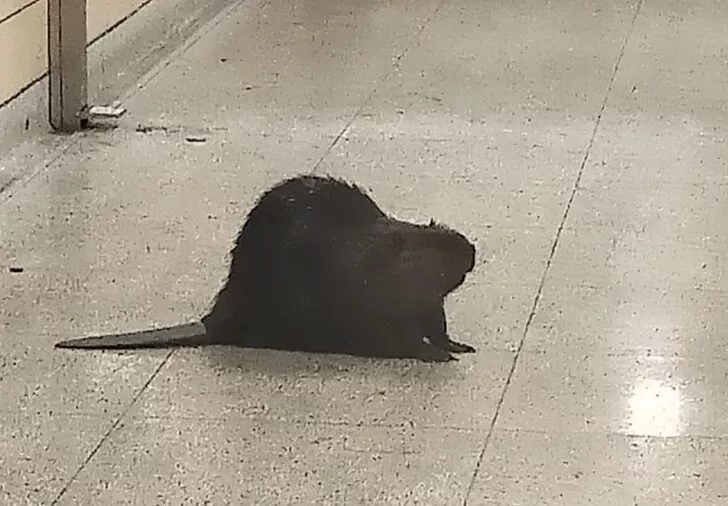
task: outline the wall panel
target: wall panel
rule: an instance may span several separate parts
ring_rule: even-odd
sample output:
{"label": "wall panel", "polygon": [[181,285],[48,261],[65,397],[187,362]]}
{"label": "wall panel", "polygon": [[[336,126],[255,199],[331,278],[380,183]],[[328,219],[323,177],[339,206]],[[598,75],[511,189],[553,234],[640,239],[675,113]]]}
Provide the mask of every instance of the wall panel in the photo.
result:
{"label": "wall panel", "polygon": [[[47,43],[46,14],[47,4],[46,0],[0,0],[0,104],[4,103],[45,73],[47,66]],[[87,23],[89,40],[93,39],[143,4],[145,0],[87,0]]]}

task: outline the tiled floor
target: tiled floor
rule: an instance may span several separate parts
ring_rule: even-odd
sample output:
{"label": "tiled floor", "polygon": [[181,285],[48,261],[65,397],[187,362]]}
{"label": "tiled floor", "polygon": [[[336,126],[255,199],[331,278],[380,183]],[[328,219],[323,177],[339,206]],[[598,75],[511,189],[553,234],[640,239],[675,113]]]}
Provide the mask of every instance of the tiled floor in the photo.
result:
{"label": "tiled floor", "polygon": [[[214,20],[197,41],[124,102],[129,111],[118,129],[69,137],[55,162],[0,196],[0,504],[119,505],[196,504],[656,505],[728,505],[728,372],[728,225],[722,220],[728,212],[728,5],[724,1],[630,0],[412,0],[296,0],[281,3],[250,0]],[[478,265],[464,287],[447,302],[452,335],[478,346],[478,353],[444,365],[264,351],[194,350],[112,353],[52,350],[60,338],[181,323],[202,314],[223,279],[230,242],[256,194],[282,177],[311,170],[354,178],[397,217],[421,220],[436,217],[467,233],[478,245]],[[186,143],[188,133],[204,134],[206,143]],[[166,127],[138,133],[136,126]]]}

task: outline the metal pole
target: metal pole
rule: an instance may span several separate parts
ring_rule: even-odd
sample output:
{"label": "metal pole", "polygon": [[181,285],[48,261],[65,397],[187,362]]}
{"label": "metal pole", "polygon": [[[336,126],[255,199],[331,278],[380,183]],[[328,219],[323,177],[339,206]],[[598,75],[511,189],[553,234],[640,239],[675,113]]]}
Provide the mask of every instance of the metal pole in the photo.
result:
{"label": "metal pole", "polygon": [[86,52],[87,38],[86,0],[48,0],[48,60],[49,82],[49,122],[55,130],[66,132],[77,131],[85,127],[86,121],[84,114],[87,107],[87,56]]}

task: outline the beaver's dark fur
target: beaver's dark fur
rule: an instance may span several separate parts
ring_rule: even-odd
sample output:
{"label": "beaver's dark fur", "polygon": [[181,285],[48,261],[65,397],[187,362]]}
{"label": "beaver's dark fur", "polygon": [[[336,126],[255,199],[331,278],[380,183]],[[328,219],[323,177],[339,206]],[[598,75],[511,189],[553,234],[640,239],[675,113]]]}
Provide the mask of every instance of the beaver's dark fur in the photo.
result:
{"label": "beaver's dark fur", "polygon": [[432,221],[427,225],[412,224],[389,217],[356,185],[330,177],[303,175],[282,181],[264,193],[249,214],[232,249],[229,274],[210,311],[199,323],[122,335],[94,337],[61,342],[55,346],[66,348],[132,348],[219,344],[319,352],[335,352],[367,356],[410,357],[439,361],[453,359],[451,353],[476,351],[472,347],[452,341],[447,334],[443,305],[445,296],[458,287],[474,266],[475,248],[462,234]]}

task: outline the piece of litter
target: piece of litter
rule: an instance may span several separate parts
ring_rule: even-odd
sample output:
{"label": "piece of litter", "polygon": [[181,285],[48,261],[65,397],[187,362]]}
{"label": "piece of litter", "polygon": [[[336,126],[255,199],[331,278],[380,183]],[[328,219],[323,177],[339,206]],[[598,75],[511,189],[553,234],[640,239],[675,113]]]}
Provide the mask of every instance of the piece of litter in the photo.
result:
{"label": "piece of litter", "polygon": [[206,138],[202,136],[201,136],[189,135],[191,136],[187,136],[185,140],[188,142],[193,143],[202,143],[206,142]]}
{"label": "piece of litter", "polygon": [[20,273],[24,272],[24,267],[12,266],[10,267],[9,268],[9,272],[12,273]]}
{"label": "piece of litter", "polygon": [[88,111],[88,115],[92,117],[101,117],[118,118],[122,116],[127,110],[120,105],[116,104],[111,106],[92,106]]}

